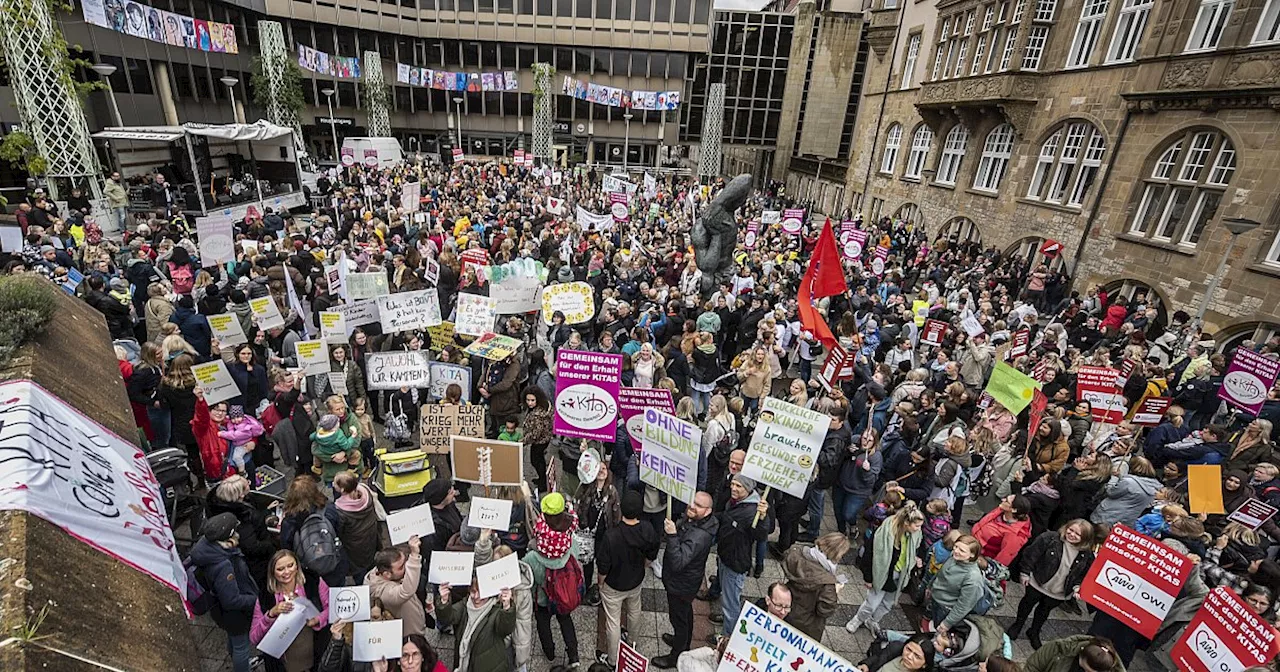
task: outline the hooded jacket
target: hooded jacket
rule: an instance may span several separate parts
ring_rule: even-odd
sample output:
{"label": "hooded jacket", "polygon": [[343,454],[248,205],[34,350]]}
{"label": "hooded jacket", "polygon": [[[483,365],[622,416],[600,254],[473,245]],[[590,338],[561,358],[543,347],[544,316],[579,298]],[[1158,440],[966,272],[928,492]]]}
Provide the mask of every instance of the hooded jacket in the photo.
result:
{"label": "hooded jacket", "polygon": [[982,555],[998,562],[1007,567],[1011,564],[1018,553],[1031,537],[1031,524],[1029,520],[1020,520],[1010,523],[1003,518],[1004,511],[998,506],[982,517],[972,528],[972,534],[982,545]]}
{"label": "hooded jacket", "polygon": [[426,631],[424,603],[417,596],[422,568],[422,556],[418,554],[410,554],[405,561],[405,576],[399,581],[393,581],[383,578],[378,572],[376,567],[370,570],[366,575],[363,583],[369,586],[371,599],[378,599],[390,612],[403,621],[403,635],[416,634],[425,636]]}
{"label": "hooded jacket", "polygon": [[182,336],[196,351],[202,357],[207,358],[211,356],[211,341],[213,334],[206,318],[189,308],[178,307],[170,317],[169,321],[177,325]]}
{"label": "hooded jacket", "polygon": [[792,610],[787,621],[816,641],[821,638],[825,628],[826,619],[834,613],[838,604],[837,579],[821,562],[810,556],[809,551],[812,547],[796,545],[792,547],[783,560],[782,567],[789,588],[792,592]]}
{"label": "hooded jacket", "polygon": [[197,569],[203,587],[215,594],[217,599],[211,613],[213,620],[230,635],[248,634],[252,623],[254,610],[258,600],[258,588],[253,579],[244,557],[239,548],[227,548],[201,537],[192,548],[190,559]]}
{"label": "hooded jacket", "polygon": [[[340,425],[337,429],[327,432],[318,428],[310,437],[312,441],[312,453],[315,461],[319,466],[322,479],[325,484],[330,484],[338,472],[355,467],[358,468],[360,454],[358,450],[358,439],[347,432]],[[340,453],[346,453],[346,461],[341,463],[334,462],[331,458]]]}
{"label": "hooded jacket", "polygon": [[251,575],[259,586],[265,588],[269,562],[270,558],[280,547],[277,537],[268,529],[264,512],[243,501],[226,502],[216,497],[216,488],[211,488],[206,501],[206,516],[210,518],[224,512],[229,512],[236,516],[239,523],[236,529],[239,534],[238,549],[244,557]]}
{"label": "hooded jacket", "polygon": [[948,628],[952,628],[970,614],[982,596],[986,581],[976,560],[967,562],[961,562],[952,557],[940,569],[932,586],[932,595],[935,603],[941,608],[948,611],[943,621]]}
{"label": "hooded jacket", "polygon": [[664,556],[662,581],[668,593],[679,596],[691,596],[696,594],[701,585],[708,556],[719,527],[719,519],[713,515],[708,515],[698,520],[683,519],[678,525],[676,534],[667,536],[667,544]]}
{"label": "hooded jacket", "polygon": [[360,483],[357,490],[361,495],[360,499],[344,496],[337,499],[334,504],[337,511],[340,523],[336,530],[338,538],[342,540],[342,546],[354,568],[361,569],[373,567],[375,554],[390,543],[384,544],[382,528],[378,519],[373,492],[365,484]]}
{"label": "hooded jacket", "polygon": [[605,576],[605,583],[616,591],[623,592],[630,591],[641,585],[644,579],[645,562],[656,560],[660,549],[660,541],[652,526],[642,521],[634,525],[629,525],[625,521],[612,527],[605,533],[603,543],[596,546],[596,566],[601,575]]}
{"label": "hooded jacket", "polygon": [[[1023,666],[1023,672],[1071,672],[1078,669],[1077,660],[1084,647],[1094,641],[1094,637],[1087,635],[1075,635],[1047,642],[1033,653]],[[1125,668],[1118,655],[1114,656],[1115,664],[1110,670],[1101,672],[1125,672]],[[1109,311],[1118,307],[1112,306]]]}
{"label": "hooded jacket", "polygon": [[822,490],[835,484],[839,477],[843,463],[849,460],[847,448],[852,442],[852,435],[847,420],[838,428],[828,430],[819,451],[818,462],[818,474],[815,485]]}
{"label": "hooded jacket", "polygon": [[772,510],[764,516],[753,526],[760,497],[758,493],[753,490],[742,500],[735,503],[730,499],[727,508],[719,515],[717,556],[730,570],[744,575],[752,566],[756,543],[767,539],[773,530],[774,522]]}
{"label": "hooded jacket", "polygon": [[[1049,582],[1057,572],[1060,566],[1065,543],[1060,532],[1055,529],[1040,534],[1025,547],[1020,558],[1019,573],[1025,576],[1033,577],[1038,584],[1043,585]],[[1069,569],[1064,586],[1064,592],[1069,595],[1082,584],[1095,556],[1091,549],[1081,549]]]}
{"label": "hooded jacket", "polygon": [[1154,478],[1139,476],[1131,473],[1108,485],[1105,490],[1106,494],[1090,517],[1091,522],[1109,527],[1118,522],[1128,526],[1133,526],[1138,518],[1150,508],[1156,492],[1163,485]]}
{"label": "hooded jacket", "polygon": [[106,293],[99,291],[90,291],[84,295],[85,302],[98,311],[103,314],[110,333],[113,339],[127,338],[132,337],[132,326],[129,307],[127,303],[123,304]]}

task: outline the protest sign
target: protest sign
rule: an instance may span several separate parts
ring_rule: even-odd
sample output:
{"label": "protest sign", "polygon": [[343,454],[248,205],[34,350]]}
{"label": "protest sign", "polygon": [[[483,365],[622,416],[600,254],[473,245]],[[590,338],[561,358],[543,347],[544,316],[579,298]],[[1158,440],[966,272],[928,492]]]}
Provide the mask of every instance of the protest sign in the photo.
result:
{"label": "protest sign", "polygon": [[1149,639],[1154,636],[1192,570],[1191,559],[1149,537],[1120,524],[1116,524],[1096,556],[1081,586],[1080,595],[1087,603],[1112,616],[1131,629]]}
{"label": "protest sign", "polygon": [[229,372],[224,361],[219,359],[206,363],[192,366],[192,371],[198,384],[203,391],[206,404],[212,405],[241,395],[241,392]]}
{"label": "protest sign", "polygon": [[405,331],[421,330],[442,323],[439,300],[436,287],[423,290],[408,292],[401,292],[378,297],[377,301],[382,331],[387,334]]}
{"label": "protest sign", "polygon": [[619,649],[617,653],[617,672],[647,672],[649,663],[649,659],[640,653],[622,638],[619,638]]}
{"label": "protest sign", "polygon": [[968,335],[972,338],[984,333],[986,332],[975,316],[971,315],[966,317],[962,320],[961,325],[965,330]]}
{"label": "protest sign", "polygon": [[674,403],[671,391],[662,389],[622,387],[619,392],[618,411],[626,427],[629,439],[634,451],[638,452],[642,450],[644,430],[644,411],[651,408],[669,414],[674,414]]}
{"label": "protest sign", "polygon": [[936,346],[941,345],[942,341],[946,334],[948,327],[946,323],[935,319],[927,319],[921,332],[920,339],[921,342],[929,345]]}
{"label": "protest sign", "polygon": [[271,296],[252,299],[249,302],[250,309],[259,328],[263,330],[285,327],[285,319]]}
{"label": "protest sign", "polygon": [[752,220],[748,225],[745,233],[743,247],[747,250],[751,250],[755,249],[757,242],[760,223]]}
{"label": "protest sign", "polygon": [[461,399],[465,402],[471,401],[470,397],[471,385],[471,371],[468,367],[459,365],[432,361],[429,365],[429,373],[430,385],[428,394],[430,399],[435,400],[443,399],[450,384],[457,384],[461,390]]}
{"label": "protest sign", "polygon": [[860,259],[865,247],[866,242],[868,238],[868,232],[856,228],[849,230],[848,235],[842,237],[841,246],[843,254],[846,259],[855,260]]}
{"label": "protest sign", "polygon": [[521,485],[523,473],[523,443],[451,436],[451,465],[455,480],[486,485]]}
{"label": "protest sign", "polygon": [[353,301],[372,299],[389,294],[389,287],[387,275],[383,272],[367,272],[363,273],[346,273],[346,287],[349,298]]}
{"label": "protest sign", "polygon": [[208,315],[207,319],[214,337],[218,339],[219,343],[223,348],[243,344],[249,342],[237,315],[229,314]]}
{"label": "protest sign", "polygon": [[1034,391],[1041,388],[1041,384],[1025,374],[1003,362],[996,362],[985,392],[1016,416],[1031,402]]}
{"label": "protest sign", "polygon": [[614,222],[613,217],[611,213],[598,214],[592,213],[586,210],[579,205],[575,207],[575,222],[586,231],[606,231],[612,229]]}
{"label": "protest sign", "polygon": [[456,316],[454,321],[456,333],[471,336],[480,336],[493,330],[497,312],[496,300],[492,298],[468,293],[459,293],[457,297]]}
{"label": "protest sign", "polygon": [[1241,523],[1251,529],[1256,530],[1277,514],[1280,510],[1256,498],[1250,498],[1228,516],[1228,520]]}
{"label": "protest sign", "polygon": [[770,614],[748,599],[744,604],[723,655],[716,670],[720,672],[814,672],[820,671],[843,672],[857,672],[857,668],[802,632],[794,626]]}
{"label": "protest sign", "polygon": [[453,552],[436,550],[431,553],[428,577],[428,582],[436,584],[448,584],[460,586],[470,585],[472,576],[475,556],[474,552]]}
{"label": "protest sign", "polygon": [[1259,412],[1280,372],[1280,362],[1242,347],[1236,349],[1229,367],[1218,392],[1218,396],[1230,404],[1255,415]]}
{"label": "protest sign", "polygon": [[379,322],[378,305],[376,300],[366,300],[331,306],[331,311],[340,312],[344,317],[345,325],[348,335],[356,327]]}
{"label": "protest sign", "polygon": [[480,357],[492,361],[501,361],[513,355],[524,344],[521,340],[511,337],[488,332],[464,349],[467,354]]}
{"label": "protest sign", "polygon": [[1153,427],[1159,425],[1165,412],[1172,403],[1172,397],[1150,397],[1144,399],[1132,419],[1133,424],[1143,426]]}
{"label": "protest sign", "polygon": [[357,586],[329,587],[329,602],[330,620],[349,622],[366,621],[370,619],[370,594],[368,585],[359,585]]}
{"label": "protest sign", "polygon": [[556,381],[554,432],[562,436],[610,441],[616,438],[617,399],[621,385],[622,355],[578,351],[562,348],[557,355],[555,375]]}
{"label": "protest sign", "polygon": [[792,208],[783,211],[781,221],[782,230],[789,235],[799,235],[803,229],[804,224],[805,210],[801,208]]}
{"label": "protest sign", "polygon": [[521,584],[521,573],[519,561],[515,554],[511,554],[475,568],[475,573],[478,585],[479,595],[482,598],[495,596],[499,594],[503,588],[515,588]]}
{"label": "protest sign", "polygon": [[352,660],[358,662],[371,662],[401,658],[403,631],[403,622],[399,619],[383,621],[362,621],[353,624],[352,643]]}
{"label": "protest sign", "polygon": [[197,218],[197,238],[199,242],[198,249],[202,267],[214,267],[235,259],[234,232],[234,224],[231,216],[220,215]]}
{"label": "protest sign", "polygon": [[387,520],[390,541],[394,545],[405,543],[414,535],[423,538],[435,532],[431,506],[425,503],[411,508],[388,513]]}
{"label": "protest sign", "polygon": [[421,203],[421,183],[419,182],[401,184],[401,207],[407,212],[415,212],[419,210]]}
{"label": "protest sign", "polygon": [[513,275],[505,277],[500,281],[494,282],[490,290],[491,296],[494,300],[497,314],[502,315],[517,314],[538,311],[541,306],[540,293],[542,289],[542,283],[539,277]]}
{"label": "protest sign", "polygon": [[445,346],[454,344],[454,334],[455,332],[454,323],[450,321],[443,321],[439,324],[428,328],[427,331],[431,338],[430,350],[438,353],[442,351]]}
{"label": "protest sign", "polygon": [[1037,389],[1033,391],[1033,396],[1028,413],[1029,417],[1028,427],[1035,430],[1027,432],[1027,451],[1030,451],[1033,441],[1038,434],[1038,430],[1042,422],[1044,414],[1047,408],[1048,400],[1047,396],[1041,390]]}
{"label": "protest sign", "polygon": [[781,211],[777,210],[762,210],[760,222],[765,225],[776,224],[781,221]]}
{"label": "protest sign", "polygon": [[345,396],[350,393],[346,381],[346,373],[341,371],[336,372],[328,372],[327,378],[333,394]]}
{"label": "protest sign", "polygon": [[369,390],[397,390],[402,387],[415,388],[424,388],[429,386],[430,380],[429,362],[425,351],[391,351],[379,353],[367,353],[366,358],[366,370]]}
{"label": "protest sign", "polygon": [[[928,317],[930,306],[930,302],[926,300],[913,300],[911,308],[913,319],[917,327],[923,327]],[[962,325],[968,330],[968,326],[962,321]]]}
{"label": "protest sign", "polygon": [[828,391],[832,390],[836,383],[847,378],[845,372],[852,364],[855,358],[846,349],[837,343],[833,345],[825,358],[816,376],[817,381]]}
{"label": "protest sign", "polygon": [[257,645],[257,649],[267,655],[278,658],[283,655],[306,625],[307,621],[319,614],[319,610],[308,600],[303,597],[297,597],[292,600],[292,611],[280,613],[274,621],[264,637]]}
{"label": "protest sign", "polygon": [[497,499],[482,497],[471,497],[468,524],[472,527],[481,529],[505,531],[509,528],[513,503],[509,500]]}
{"label": "protest sign", "polygon": [[1226,514],[1222,488],[1222,465],[1212,464],[1210,465],[1186,465],[1188,498],[1188,512],[1202,514]]}
{"label": "protest sign", "polygon": [[1275,660],[1280,651],[1280,634],[1229,588],[1219,585],[1208,594],[1170,652],[1170,657],[1176,669],[1186,672],[1236,672],[1265,665]]}
{"label": "protest sign", "polygon": [[544,288],[542,294],[542,319],[548,325],[552,325],[554,313],[558,311],[564,314],[566,324],[570,325],[584,323],[590,320],[595,314],[595,305],[592,286],[584,282],[572,282],[551,285]]}
{"label": "protest sign", "polygon": [[463,406],[450,404],[431,403],[421,406],[420,438],[422,451],[430,453],[443,454],[450,450],[450,436],[459,436],[483,439],[486,407],[478,405]]}
{"label": "protest sign", "polygon": [[645,410],[643,445],[639,465],[640,480],[686,504],[691,503],[697,488],[699,456],[702,436],[702,431],[695,425],[651,408]]}
{"label": "protest sign", "polygon": [[346,344],[349,333],[344,313],[336,311],[322,311],[318,313],[323,341],[330,344]]}
{"label": "protest sign", "polygon": [[609,194],[610,211],[615,221],[621,223],[629,220],[628,199],[628,195],[625,193],[613,193]]}
{"label": "protest sign", "polygon": [[1094,366],[1083,366],[1078,369],[1077,378],[1077,401],[1086,400],[1091,404],[1092,421],[1107,424],[1118,424],[1123,420],[1127,410],[1127,401],[1122,392],[1122,382],[1116,369]]}
{"label": "protest sign", "polygon": [[749,445],[742,472],[746,476],[766,485],[783,491],[795,497],[803,497],[816,463],[820,449],[830,425],[829,415],[793,405],[772,397],[766,397]]}
{"label": "protest sign", "polygon": [[882,246],[877,246],[874,251],[871,263],[871,270],[877,276],[883,276],[886,269],[886,262],[889,252],[889,248]]}
{"label": "protest sign", "polygon": [[329,368],[328,361],[328,349],[326,343],[320,339],[310,341],[295,341],[295,352],[298,364],[305,376],[320,375],[328,372]]}
{"label": "protest sign", "polygon": [[1030,338],[1030,333],[1028,329],[1020,329],[1014,333],[1010,342],[1011,344],[1010,356],[1016,358],[1027,354],[1029,348]]}

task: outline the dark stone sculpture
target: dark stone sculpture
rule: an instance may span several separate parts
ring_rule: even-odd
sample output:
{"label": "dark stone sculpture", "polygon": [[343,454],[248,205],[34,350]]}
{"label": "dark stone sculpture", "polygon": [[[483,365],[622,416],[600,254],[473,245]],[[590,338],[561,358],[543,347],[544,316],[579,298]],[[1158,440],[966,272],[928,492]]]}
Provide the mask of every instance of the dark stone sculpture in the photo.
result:
{"label": "dark stone sculpture", "polygon": [[742,174],[733,179],[702,212],[693,226],[692,239],[697,266],[702,273],[700,288],[703,298],[709,298],[721,282],[731,278],[735,272],[734,251],[737,241],[738,228],[735,213],[746,201],[752,190],[752,175]]}

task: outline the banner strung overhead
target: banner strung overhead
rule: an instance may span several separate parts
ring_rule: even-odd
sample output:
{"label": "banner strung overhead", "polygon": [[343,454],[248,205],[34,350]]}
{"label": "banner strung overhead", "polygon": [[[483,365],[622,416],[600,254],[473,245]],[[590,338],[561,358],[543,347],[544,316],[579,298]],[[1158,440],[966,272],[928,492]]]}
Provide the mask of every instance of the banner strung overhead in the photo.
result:
{"label": "banner strung overhead", "polygon": [[303,70],[341,78],[361,78],[361,66],[360,59],[356,57],[346,57],[331,55],[304,45],[298,44],[298,64]]}
{"label": "banner strung overhead", "polygon": [[83,14],[86,22],[125,34],[176,47],[181,47],[208,52],[239,54],[234,25],[208,21],[166,11],[128,0],[83,0]]}
{"label": "banner strung overhead", "polygon": [[673,110],[679,108],[681,91],[653,91],[627,90],[591,83],[584,80],[577,80],[565,75],[562,84],[562,93],[581,100],[609,106],[645,110]]}
{"label": "banner strung overhead", "polygon": [[519,87],[517,71],[504,71],[477,73],[457,72],[421,68],[402,63],[397,63],[397,83],[413,86],[420,86],[440,90],[479,92],[484,91],[517,91]]}

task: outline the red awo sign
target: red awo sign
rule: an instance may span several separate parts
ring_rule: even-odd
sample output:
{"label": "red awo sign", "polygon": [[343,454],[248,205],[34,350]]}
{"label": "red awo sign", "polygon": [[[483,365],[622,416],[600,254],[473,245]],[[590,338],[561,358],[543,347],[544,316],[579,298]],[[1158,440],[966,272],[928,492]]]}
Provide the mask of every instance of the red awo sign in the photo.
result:
{"label": "red awo sign", "polygon": [[1153,539],[1118,523],[1113,528],[1090,568],[1081,588],[1081,596],[1087,603],[1112,616],[1148,639],[1153,638],[1191,572],[1193,564],[1190,559]]}
{"label": "red awo sign", "polygon": [[943,339],[947,333],[948,327],[946,323],[939,320],[931,319],[927,319],[921,333],[920,339],[923,343],[934,346],[941,345]]}
{"label": "red awo sign", "polygon": [[1272,661],[1280,651],[1280,643],[1277,632],[1229,589],[1219,586],[1209,594],[1171,651],[1171,658],[1176,668],[1188,672],[1235,672]]}
{"label": "red awo sign", "polygon": [[1091,404],[1093,421],[1108,424],[1119,424],[1124,418],[1126,410],[1126,400],[1122,393],[1122,382],[1116,369],[1104,367],[1085,366],[1080,368],[1077,375],[1077,401],[1086,400]]}
{"label": "red awo sign", "polygon": [[1164,413],[1172,403],[1171,397],[1151,397],[1144,400],[1132,418],[1132,422],[1136,425],[1153,427],[1159,425]]}

